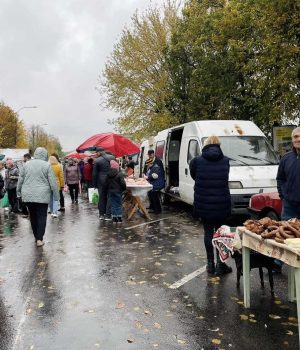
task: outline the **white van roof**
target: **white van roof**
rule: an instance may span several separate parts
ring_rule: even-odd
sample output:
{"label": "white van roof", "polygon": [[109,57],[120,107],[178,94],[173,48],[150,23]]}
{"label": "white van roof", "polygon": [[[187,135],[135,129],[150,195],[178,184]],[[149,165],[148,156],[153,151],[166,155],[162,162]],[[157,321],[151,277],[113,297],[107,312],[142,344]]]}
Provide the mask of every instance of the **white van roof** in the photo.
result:
{"label": "white van roof", "polygon": [[184,127],[189,129],[192,134],[199,134],[203,137],[207,137],[212,135],[221,136],[265,136],[261,130],[251,121],[239,120],[203,120],[197,121],[190,122],[174,127],[168,130],[183,128]]}

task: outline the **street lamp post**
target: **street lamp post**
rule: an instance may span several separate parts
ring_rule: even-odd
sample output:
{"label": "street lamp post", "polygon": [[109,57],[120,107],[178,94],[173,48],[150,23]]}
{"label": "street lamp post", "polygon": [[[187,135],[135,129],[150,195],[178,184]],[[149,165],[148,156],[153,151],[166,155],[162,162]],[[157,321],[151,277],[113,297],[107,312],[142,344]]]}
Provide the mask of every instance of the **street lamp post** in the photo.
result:
{"label": "street lamp post", "polygon": [[16,114],[19,114],[17,113],[23,109],[32,108],[39,108],[36,106],[24,106],[20,108],[16,111]]}
{"label": "street lamp post", "polygon": [[[16,111],[16,115],[17,114],[23,109],[34,108],[39,108],[36,106],[24,106],[20,108]],[[17,124],[16,127],[15,140],[15,144],[17,144],[17,139],[18,135]]]}

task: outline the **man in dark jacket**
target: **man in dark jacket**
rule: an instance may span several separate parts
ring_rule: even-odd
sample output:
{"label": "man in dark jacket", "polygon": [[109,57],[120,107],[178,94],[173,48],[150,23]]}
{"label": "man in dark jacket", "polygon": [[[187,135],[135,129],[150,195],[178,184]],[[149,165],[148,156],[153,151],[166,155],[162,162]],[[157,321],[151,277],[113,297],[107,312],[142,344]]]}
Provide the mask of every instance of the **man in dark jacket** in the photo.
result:
{"label": "man in dark jacket", "polygon": [[214,256],[214,252],[212,242],[213,235],[219,227],[223,225],[225,221],[231,214],[231,200],[228,182],[230,165],[228,158],[224,156],[220,146],[220,142],[219,138],[215,136],[211,136],[206,141],[202,151],[202,155],[194,158],[190,164],[190,171],[191,177],[195,180],[194,193],[194,215],[201,218],[203,222],[204,232],[204,240],[207,256],[207,272],[212,274],[216,272],[217,275],[222,275],[233,271],[230,267],[220,261],[219,255],[217,252],[217,264],[215,269]]}
{"label": "man in dark jacket", "polygon": [[149,158],[146,162],[147,170],[146,174],[146,178],[153,187],[151,191],[148,192],[148,195],[150,206],[149,214],[150,213],[160,214],[162,210],[161,205],[160,196],[160,192],[164,187],[165,182],[164,177],[164,175],[160,166],[156,163],[154,163],[154,159],[153,158]]}
{"label": "man in dark jacket", "polygon": [[298,127],[293,130],[292,135],[292,139],[293,149],[289,152],[283,156],[280,162],[277,175],[277,186],[280,198],[283,200],[282,213],[282,219],[287,220],[291,218],[296,218],[300,219],[300,127]]}
{"label": "man in dark jacket", "polygon": [[98,148],[96,152],[97,159],[94,163],[93,172],[93,182],[94,188],[98,188],[99,196],[99,201],[98,205],[99,213],[99,219],[102,220],[111,221],[111,207],[110,202],[108,196],[107,179],[107,175],[110,169],[110,160],[116,160],[114,156],[106,153],[103,148]]}

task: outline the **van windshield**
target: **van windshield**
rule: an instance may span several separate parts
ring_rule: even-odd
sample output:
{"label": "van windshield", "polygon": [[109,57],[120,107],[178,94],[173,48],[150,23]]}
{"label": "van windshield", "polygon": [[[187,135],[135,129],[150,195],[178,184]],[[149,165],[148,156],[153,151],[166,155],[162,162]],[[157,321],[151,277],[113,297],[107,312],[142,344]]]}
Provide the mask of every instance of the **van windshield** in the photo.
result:
{"label": "van windshield", "polygon": [[[262,165],[278,164],[278,159],[274,151],[271,147],[264,136],[225,136],[220,138],[221,144],[221,148],[225,156],[227,156],[230,160],[230,165],[235,166],[245,165],[249,166]],[[201,141],[204,142],[206,138]]]}

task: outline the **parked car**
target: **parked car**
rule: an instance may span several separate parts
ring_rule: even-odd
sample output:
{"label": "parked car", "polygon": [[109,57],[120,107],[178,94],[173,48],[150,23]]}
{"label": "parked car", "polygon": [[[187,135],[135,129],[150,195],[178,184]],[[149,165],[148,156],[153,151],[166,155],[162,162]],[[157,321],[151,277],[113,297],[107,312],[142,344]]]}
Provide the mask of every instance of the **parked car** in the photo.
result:
{"label": "parked car", "polygon": [[265,217],[269,217],[275,220],[280,220],[282,207],[282,202],[279,196],[278,192],[273,192],[269,193],[262,193],[256,194],[251,196],[249,203],[249,207],[248,209],[250,213],[252,218],[259,219]]}

